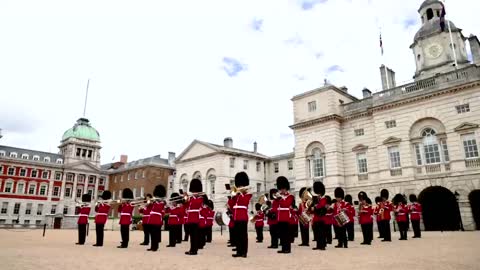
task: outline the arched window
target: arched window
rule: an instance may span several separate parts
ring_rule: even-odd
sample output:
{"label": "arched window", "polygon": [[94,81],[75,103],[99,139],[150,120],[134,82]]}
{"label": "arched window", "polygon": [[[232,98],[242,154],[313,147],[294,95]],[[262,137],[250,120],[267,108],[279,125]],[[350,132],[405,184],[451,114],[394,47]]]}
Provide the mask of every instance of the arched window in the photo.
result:
{"label": "arched window", "polygon": [[216,176],[214,174],[210,174],[208,177],[208,180],[210,188],[210,194],[215,194],[215,186]]}
{"label": "arched window", "polygon": [[325,167],[324,156],[320,149],[321,148],[314,148],[312,151],[312,157],[311,162],[312,174],[313,178],[321,178],[325,176]]}
{"label": "arched window", "polygon": [[188,181],[187,177],[188,178],[187,174],[182,174],[180,178],[180,188],[183,189],[184,192],[188,191]]}
{"label": "arched window", "polygon": [[428,9],[427,12],[427,20],[431,20],[434,16],[434,13],[432,9]]}
{"label": "arched window", "polygon": [[434,130],[430,128],[427,128],[422,131],[422,139],[424,154],[425,163],[428,164],[433,164],[440,163],[441,161],[440,154],[440,150],[439,143],[437,139],[435,130]]}

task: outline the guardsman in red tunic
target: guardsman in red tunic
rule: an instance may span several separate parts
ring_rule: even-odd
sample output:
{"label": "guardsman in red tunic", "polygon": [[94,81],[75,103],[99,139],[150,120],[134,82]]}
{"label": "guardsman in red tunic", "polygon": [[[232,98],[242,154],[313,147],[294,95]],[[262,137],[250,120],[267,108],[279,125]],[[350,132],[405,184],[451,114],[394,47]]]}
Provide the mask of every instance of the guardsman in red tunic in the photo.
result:
{"label": "guardsman in red tunic", "polygon": [[207,232],[206,241],[207,243],[211,243],[212,241],[212,232],[214,217],[215,217],[214,204],[212,200],[208,200],[208,207],[209,209],[206,223],[207,227]]}
{"label": "guardsman in red tunic", "polygon": [[291,241],[290,236],[289,229],[291,214],[291,210],[294,200],[294,196],[289,193],[290,185],[288,179],[282,176],[279,176],[276,181],[277,187],[279,190],[279,194],[275,200],[279,203],[277,209],[273,209],[276,213],[278,224],[278,229],[280,236],[280,243],[282,248],[277,252],[285,254],[291,253]]}
{"label": "guardsman in red tunic", "polygon": [[207,227],[207,219],[209,212],[208,205],[207,207],[208,202],[208,198],[206,194],[202,195],[203,200],[203,204],[200,213],[199,232],[199,249],[203,249],[206,243]]}
{"label": "guardsman in red tunic", "polygon": [[247,193],[249,183],[249,179],[248,175],[244,172],[240,172],[235,175],[235,185],[238,191],[235,197],[235,203],[233,209],[234,231],[236,235],[236,254],[233,254],[232,257],[242,257],[246,258],[248,251],[248,223],[249,219],[248,214],[248,208],[252,195]]}
{"label": "guardsman in red tunic", "polygon": [[263,241],[263,237],[264,221],[265,215],[261,209],[261,205],[260,203],[256,203],[255,206],[256,213],[254,217],[254,222],[256,233],[256,242],[258,243],[262,243]]}
{"label": "guardsman in red tunic", "polygon": [[189,191],[193,194],[187,198],[185,205],[187,217],[187,224],[188,230],[190,234],[190,250],[184,253],[187,255],[197,255],[199,246],[199,232],[200,212],[202,208],[203,204],[203,198],[198,194],[202,192],[202,185],[201,180],[197,179],[193,179],[190,183]]}
{"label": "guardsman in red tunic", "polygon": [[147,194],[145,200],[146,200],[146,204],[141,207],[140,207],[139,211],[142,216],[142,224],[144,235],[144,241],[139,245],[149,245],[150,243],[150,227],[148,223],[150,217],[150,213],[152,208],[152,203],[150,202],[152,198],[152,194]]}
{"label": "guardsman in red tunic", "polygon": [[367,197],[366,198],[366,194],[363,195],[359,194],[360,203],[359,206],[359,223],[361,226],[364,241],[363,239],[362,245],[371,245],[371,243],[373,239],[373,212],[374,212],[371,204],[371,200]]}
{"label": "guardsman in red tunic", "polygon": [[[301,237],[301,244],[298,245],[300,246],[309,246],[309,230],[310,222],[304,224],[300,222],[299,225]],[[307,209],[306,201],[301,201],[299,205],[298,214],[301,215],[304,213],[308,214],[309,213],[309,209]],[[299,192],[300,199],[302,199],[302,195],[305,190],[307,189],[306,187],[302,187]]]}
{"label": "guardsman in red tunic", "polygon": [[295,198],[292,204],[291,214],[290,223],[290,227],[289,225],[291,235],[290,236],[291,242],[293,245],[295,238],[298,238],[298,225],[299,221],[298,216],[299,213],[298,208],[295,203]]}
{"label": "guardsman in red tunic", "polygon": [[[333,215],[334,217],[342,212],[347,212],[348,208],[348,204],[344,201],[344,191],[341,187],[337,187],[334,192],[335,197],[336,201],[334,205],[333,211]],[[348,240],[346,236],[346,228],[343,224],[339,224],[337,220],[334,220],[334,224],[337,228],[337,234],[338,242],[337,246],[334,247],[339,248],[348,248]]]}
{"label": "guardsman in red tunic", "polygon": [[269,226],[269,231],[271,238],[271,245],[267,248],[276,249],[278,248],[279,237],[278,224],[276,213],[276,209],[278,208],[278,200],[275,200],[273,196],[279,191],[276,189],[272,189],[268,192],[270,192],[270,201],[266,202],[269,208],[269,209],[266,214],[267,218],[267,223]]}
{"label": "guardsman in red tunic", "polygon": [[179,193],[172,193],[170,198],[171,206],[167,207],[165,211],[168,215],[169,237],[169,243],[166,247],[175,247],[179,238],[181,241],[181,235],[182,225],[184,217],[184,210],[182,205],[177,203],[180,201],[180,197]]}
{"label": "guardsman in red tunic", "polygon": [[388,200],[389,194],[388,190],[384,189],[381,190],[381,194],[382,202],[381,207],[379,210],[379,214],[380,216],[382,229],[384,233],[384,238],[381,242],[391,242],[391,230],[390,225],[391,215],[391,211],[393,211],[393,207],[392,203]]}
{"label": "guardsman in red tunic", "polygon": [[380,209],[384,208],[383,207],[383,203],[382,200],[380,196],[377,196],[375,199],[376,205],[374,208],[374,214],[376,217],[377,228],[379,233],[379,237],[377,238],[384,238],[384,234],[383,230],[382,221],[380,213]]}
{"label": "guardsman in red tunic", "polygon": [[349,222],[345,225],[346,227],[347,237],[348,241],[354,241],[354,219],[356,214],[355,209],[353,205],[353,199],[351,195],[347,194],[345,197],[345,201],[347,204],[347,210],[346,212],[349,218]]}
{"label": "guardsman in red tunic", "polygon": [[90,205],[91,198],[90,194],[83,194],[82,197],[82,201],[83,203],[80,209],[79,214],[78,223],[77,221],[78,227],[78,240],[77,245],[84,245],[86,237],[87,228],[89,215],[91,210]]}
{"label": "guardsman in red tunic", "polygon": [[324,197],[325,192],[325,188],[323,183],[319,181],[313,183],[313,189],[315,196],[313,202],[311,206],[310,213],[313,213],[313,220],[312,218],[314,238],[317,245],[312,250],[325,250],[327,242],[327,234],[326,217],[328,204],[327,203],[327,199],[328,198]]}
{"label": "guardsman in red tunic", "polygon": [[413,239],[414,238],[421,238],[420,221],[421,220],[422,208],[421,204],[417,202],[417,197],[414,193],[409,196],[409,199],[411,203],[409,207],[410,217],[414,233]]}
{"label": "guardsman in red tunic", "polygon": [[227,213],[228,217],[229,215],[229,221],[228,225],[229,231],[229,243],[228,247],[234,247],[236,246],[235,239],[234,227],[233,214],[233,207],[235,203],[235,197],[229,196],[228,195],[227,208],[228,206]]}
{"label": "guardsman in red tunic", "polygon": [[[96,214],[95,217],[96,239],[96,244],[92,245],[98,247],[103,246],[104,234],[104,227],[107,221],[109,212],[111,207],[110,205],[102,201],[96,204],[95,210]],[[111,197],[111,192],[107,190],[104,190],[101,196],[102,200],[109,200]]]}
{"label": "guardsman in red tunic", "polygon": [[118,212],[120,215],[120,220],[119,220],[122,242],[121,240],[121,245],[116,248],[127,248],[129,241],[129,235],[130,225],[132,222],[132,216],[134,208],[135,207],[130,204],[129,200],[133,200],[133,193],[131,189],[125,188],[122,192],[122,200],[127,200],[121,204],[118,208]]}
{"label": "guardsman in red tunic", "polygon": [[406,199],[402,194],[396,194],[394,198],[393,197],[393,202],[395,207],[394,210],[397,224],[398,224],[400,235],[400,239],[398,240],[407,240],[408,222],[408,208],[407,204]]}
{"label": "guardsman in red tunic", "polygon": [[165,202],[163,199],[166,195],[166,188],[162,185],[157,185],[154,190],[153,195],[154,196],[153,201],[151,208],[150,215],[148,222],[150,228],[149,228],[152,240],[150,249],[147,249],[147,251],[157,251],[159,247],[159,242],[161,242],[161,233],[163,222],[163,218],[165,214]]}
{"label": "guardsman in red tunic", "polygon": [[[334,225],[333,208],[334,201],[337,202],[335,201],[337,200],[332,200],[330,196],[326,195],[325,197],[327,205],[326,208],[327,210],[324,219],[325,225],[325,229],[326,243],[328,244],[332,244],[332,226]],[[334,229],[336,230],[336,226]]]}

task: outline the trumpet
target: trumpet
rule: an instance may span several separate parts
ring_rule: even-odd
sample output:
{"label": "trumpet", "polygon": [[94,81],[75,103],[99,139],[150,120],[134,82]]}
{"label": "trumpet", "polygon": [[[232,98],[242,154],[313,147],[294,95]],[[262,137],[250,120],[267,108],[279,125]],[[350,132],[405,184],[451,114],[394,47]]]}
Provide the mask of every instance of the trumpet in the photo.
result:
{"label": "trumpet", "polygon": [[195,196],[193,195],[199,196],[206,195],[206,193],[205,192],[191,193],[190,194],[186,192],[182,195],[181,195],[174,197],[171,198],[166,201],[169,202],[179,202],[183,200],[188,201],[190,196]]}
{"label": "trumpet", "polygon": [[238,193],[242,193],[249,190],[250,188],[249,186],[241,187],[237,188],[236,186],[232,186],[231,189],[231,195],[234,196],[238,194]]}

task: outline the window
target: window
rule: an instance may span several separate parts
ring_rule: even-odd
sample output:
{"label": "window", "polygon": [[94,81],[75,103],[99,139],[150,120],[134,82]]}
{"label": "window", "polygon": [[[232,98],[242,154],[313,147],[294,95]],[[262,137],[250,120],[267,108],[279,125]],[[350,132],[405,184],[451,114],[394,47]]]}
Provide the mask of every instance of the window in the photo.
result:
{"label": "window", "polygon": [[33,157],[33,161],[39,161],[40,159],[40,157],[36,155],[34,156]]}
{"label": "window", "polygon": [[316,178],[324,177],[325,175],[325,170],[324,157],[322,154],[320,149],[318,148],[316,148],[312,150],[313,157],[312,158],[312,165],[311,163],[313,170],[313,177]]}
{"label": "window", "polygon": [[36,220],[35,223],[35,225],[41,225],[42,220],[41,222],[41,220]]}
{"label": "window", "polygon": [[138,189],[134,188],[132,189],[134,198],[137,198],[137,191],[136,193],[137,190]]}
{"label": "window", "polygon": [[56,172],[55,175],[55,180],[61,180],[61,178],[62,174],[60,172]]}
{"label": "window", "polygon": [[20,211],[20,208],[21,204],[19,203],[15,203],[13,213],[14,215],[18,215]]}
{"label": "window", "polygon": [[144,187],[141,187],[140,192],[140,197],[142,197],[143,199],[144,195]]}
{"label": "window", "polygon": [[257,183],[256,186],[256,192],[259,193],[261,192],[261,188],[262,184],[261,183]]}
{"label": "window", "polygon": [[99,185],[104,185],[105,183],[105,179],[104,178],[100,178],[99,181]]}
{"label": "window", "polygon": [[92,150],[88,150],[88,154],[87,157],[89,158],[93,157],[92,156],[93,151]]}
{"label": "window", "polygon": [[69,210],[69,209],[66,205],[63,209],[63,214],[66,214],[64,215],[68,214]]}
{"label": "window", "polygon": [[83,190],[84,189],[77,189],[76,196],[78,198],[80,198],[82,196]]}
{"label": "window", "polygon": [[42,178],[44,179],[48,179],[49,176],[49,172],[47,171],[43,171],[42,174]]}
{"label": "window", "polygon": [[389,120],[391,121],[386,121],[385,124],[387,129],[396,127],[396,120]]}
{"label": "window", "polygon": [[443,153],[443,157],[445,162],[449,162],[449,154],[447,144],[445,139],[441,139],[443,140],[440,140],[442,147]]}
{"label": "window", "polygon": [[56,214],[56,211],[57,205],[52,205],[51,208],[50,214]]}
{"label": "window", "polygon": [[389,157],[390,161],[390,168],[392,169],[401,167],[400,155],[399,148],[398,146],[393,146],[388,148]]}
{"label": "window", "polygon": [[18,183],[17,184],[16,193],[19,194],[24,194],[25,184],[26,183],[20,182]]}
{"label": "window", "polygon": [[436,135],[436,133],[433,129],[429,128],[427,128],[422,132],[423,142],[423,147],[425,158],[425,163],[428,164],[433,164],[440,163],[441,161],[440,155],[440,151]]}
{"label": "window", "polygon": [[261,162],[257,162],[256,165],[256,171],[259,172],[261,171]]}
{"label": "window", "polygon": [[146,173],[144,169],[142,172],[142,178],[145,178],[146,177]]}
{"label": "window", "polygon": [[466,104],[459,105],[455,107],[457,111],[458,114],[467,113],[465,112],[470,112],[469,104],[468,103]]}
{"label": "window", "polygon": [[248,160],[244,160],[243,168],[244,170],[248,170],[248,166],[249,162]]}
{"label": "window", "polygon": [[128,173],[127,176],[127,180],[130,180],[131,178],[131,173]]}
{"label": "window", "polygon": [[57,159],[56,162],[58,164],[62,164],[63,163],[63,159]]}
{"label": "window", "polygon": [[[93,196],[93,189],[88,189],[87,191],[87,195],[88,194],[91,196]],[[135,192],[134,195],[137,195],[135,193],[137,192]]]}
{"label": "window", "polygon": [[59,186],[55,186],[53,190],[53,195],[54,197],[58,197],[59,196],[60,188]]}
{"label": "window", "polygon": [[212,174],[211,173],[208,177],[208,178],[210,185],[210,192],[211,194],[215,194],[215,188],[216,176]]}
{"label": "window", "polygon": [[67,174],[67,181],[72,182],[74,177],[74,175],[72,174]]}
{"label": "window", "polygon": [[354,132],[355,136],[363,136],[364,134],[364,129],[362,128],[360,129],[355,129]]}
{"label": "window", "polygon": [[90,176],[89,179],[89,184],[94,184],[95,182],[95,177],[94,176]]}
{"label": "window", "polygon": [[26,169],[22,169],[24,168],[20,169],[20,175],[21,177],[25,177],[26,175]]}
{"label": "window", "polygon": [[2,207],[0,211],[0,214],[6,214],[8,210],[8,202],[2,202]]}
{"label": "window", "polygon": [[37,209],[37,215],[42,215],[43,213],[43,209],[44,205],[42,204],[38,204]]}
{"label": "window", "polygon": [[235,158],[231,157],[233,158],[230,158],[230,168],[235,168]]}
{"label": "window", "polygon": [[421,166],[422,164],[422,157],[421,153],[420,146],[419,144],[415,144],[415,149],[417,164],[417,166]]}
{"label": "window", "polygon": [[36,185],[37,184],[29,184],[28,194],[31,195],[35,195]]}
{"label": "window", "polygon": [[65,197],[71,197],[71,187],[66,187],[65,190]]}
{"label": "window", "polygon": [[0,174],[3,174],[3,167],[4,166],[0,165]]}
{"label": "window", "polygon": [[46,195],[47,191],[47,186],[45,185],[41,185],[40,188],[39,195],[44,196]]}
{"label": "window", "polygon": [[115,176],[113,177],[114,183],[117,183],[117,176]]}
{"label": "window", "polygon": [[15,168],[10,167],[9,169],[8,167],[8,175],[14,175],[15,173]]}
{"label": "window", "polygon": [[123,182],[123,175],[121,175],[120,178],[120,182]]}
{"label": "window", "polygon": [[78,175],[78,179],[77,177],[78,183],[84,183],[85,179],[85,175]]}
{"label": "window", "polygon": [[357,160],[358,172],[359,174],[363,174],[368,173],[368,171],[367,158],[366,153],[361,153],[357,154]]}
{"label": "window", "polygon": [[312,102],[308,102],[308,110],[309,112],[313,112],[316,111],[316,101],[310,101]]}
{"label": "window", "polygon": [[475,136],[472,132],[472,134],[467,134],[462,136],[463,145],[464,149],[465,157],[466,159],[473,158],[478,158],[479,156],[478,146],[476,140]]}
{"label": "window", "polygon": [[29,157],[29,155],[27,154],[22,154],[21,158],[24,159],[28,159]]}
{"label": "window", "polygon": [[4,219],[0,219],[0,224],[5,224],[6,222],[6,220]]}
{"label": "window", "polygon": [[38,174],[38,171],[34,170],[31,171],[31,176],[32,178],[36,178]]}
{"label": "window", "polygon": [[293,170],[293,160],[288,160],[288,170]]}
{"label": "window", "polygon": [[50,160],[51,162],[50,157],[44,157],[43,161],[46,162],[50,162]]}
{"label": "window", "polygon": [[277,173],[279,172],[279,163],[274,163],[274,172]]}
{"label": "window", "polygon": [[29,215],[31,214],[32,204],[33,203],[27,203],[25,211],[25,215]]}
{"label": "window", "polygon": [[17,158],[17,153],[13,152],[10,153],[10,158]]}
{"label": "window", "polygon": [[4,192],[7,193],[11,193],[13,190],[13,182],[9,181],[5,183]]}
{"label": "window", "polygon": [[6,153],[5,151],[0,151],[0,157],[5,157]]}
{"label": "window", "polygon": [[30,220],[24,220],[24,224],[27,225],[29,225],[30,224]]}
{"label": "window", "polygon": [[116,198],[115,191],[112,191],[112,200],[115,200]]}

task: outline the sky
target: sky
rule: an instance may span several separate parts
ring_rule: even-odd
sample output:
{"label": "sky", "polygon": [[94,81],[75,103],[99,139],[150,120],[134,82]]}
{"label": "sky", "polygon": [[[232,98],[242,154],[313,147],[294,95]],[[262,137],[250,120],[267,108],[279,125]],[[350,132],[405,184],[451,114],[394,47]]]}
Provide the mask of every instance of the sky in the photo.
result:
{"label": "sky", "polygon": [[[42,1],[2,0],[0,6],[0,127],[4,136],[0,144],[51,152],[57,152],[63,134],[83,113],[86,84],[90,80],[86,116],[100,133],[102,144],[102,163],[118,160],[121,154],[126,154],[133,160],[160,154],[165,159],[170,151],[179,154],[195,139],[222,144],[225,137],[232,137],[234,147],[253,151],[253,141],[258,142],[258,151],[269,156],[291,152],[294,146],[293,132],[289,127],[293,122],[292,96],[323,86],[325,79],[337,86],[346,86],[351,94],[360,97],[364,86],[375,92],[380,89],[379,65],[385,64],[395,71],[397,84],[411,80],[415,70],[414,57],[409,47],[420,24],[418,9],[423,0],[199,0],[167,1],[126,0]],[[449,0],[446,4],[447,17],[463,30],[463,35],[480,34],[480,21],[475,19],[480,8],[480,0]],[[381,31],[385,55],[381,57],[379,41]]]}

